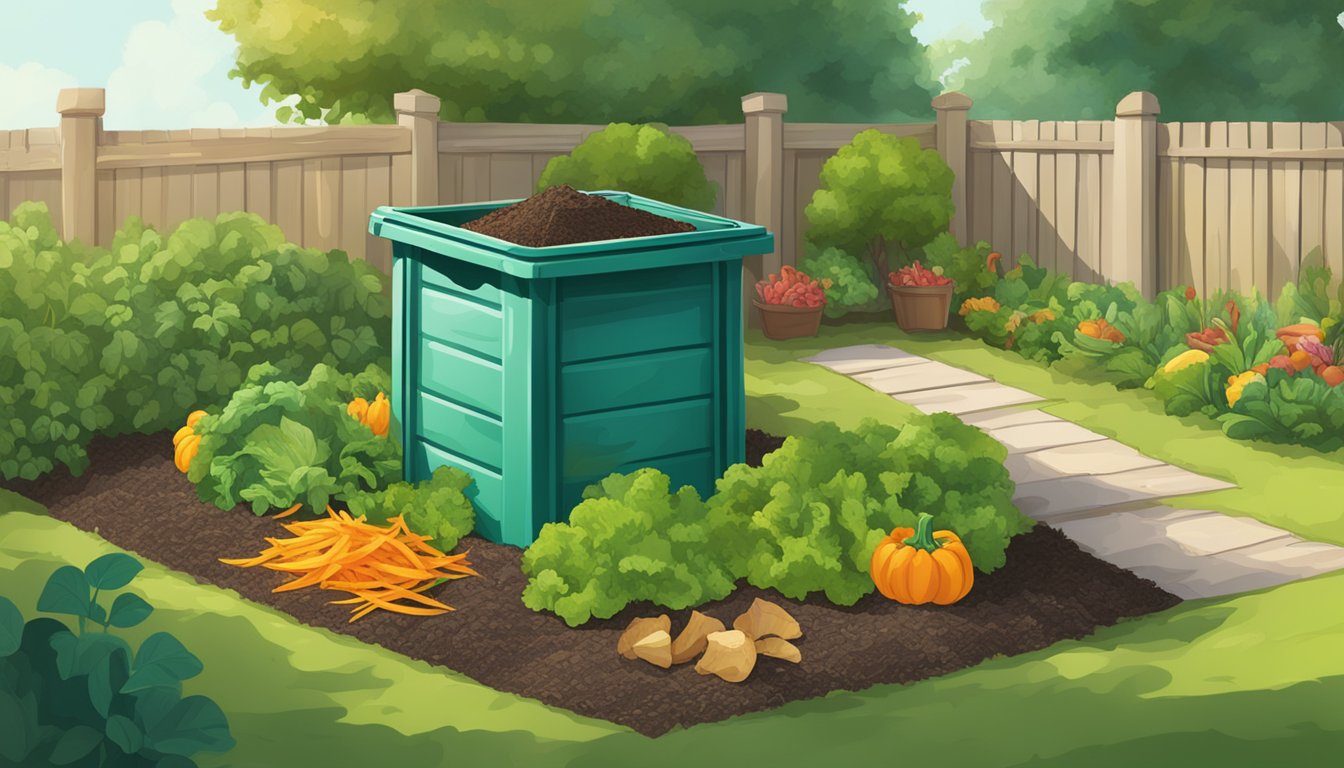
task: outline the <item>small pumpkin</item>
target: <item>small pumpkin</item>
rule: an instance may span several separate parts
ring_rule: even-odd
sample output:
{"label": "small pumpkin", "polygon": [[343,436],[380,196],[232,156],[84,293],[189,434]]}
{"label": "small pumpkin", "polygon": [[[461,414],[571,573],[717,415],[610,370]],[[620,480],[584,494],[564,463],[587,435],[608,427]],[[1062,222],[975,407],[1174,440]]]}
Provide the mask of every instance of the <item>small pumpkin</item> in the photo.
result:
{"label": "small pumpkin", "polygon": [[1086,336],[1115,343],[1124,343],[1126,339],[1124,335],[1116,328],[1103,319],[1080,321],[1077,330]]}
{"label": "small pumpkin", "polygon": [[916,605],[931,602],[941,605],[956,603],[969,592],[973,584],[973,565],[969,554],[957,534],[947,530],[933,531],[933,515],[921,513],[914,528],[896,528],[878,544],[871,559],[870,574],[879,592],[889,599],[906,604]]}
{"label": "small pumpkin", "polygon": [[175,434],[173,438],[173,444],[175,448],[187,437],[195,433],[192,426],[182,426]]}
{"label": "small pumpkin", "polygon": [[207,414],[207,412],[203,410],[196,410],[189,414],[186,421],[186,426],[194,429],[199,420]]}
{"label": "small pumpkin", "polygon": [[386,437],[390,421],[390,402],[383,393],[379,392],[373,402],[369,405],[363,422],[377,435]]}
{"label": "small pumpkin", "polygon": [[192,434],[183,439],[178,445],[175,450],[174,460],[176,468],[181,472],[185,473],[189,470],[191,462],[196,456],[199,450],[199,445],[201,438],[199,435]]}

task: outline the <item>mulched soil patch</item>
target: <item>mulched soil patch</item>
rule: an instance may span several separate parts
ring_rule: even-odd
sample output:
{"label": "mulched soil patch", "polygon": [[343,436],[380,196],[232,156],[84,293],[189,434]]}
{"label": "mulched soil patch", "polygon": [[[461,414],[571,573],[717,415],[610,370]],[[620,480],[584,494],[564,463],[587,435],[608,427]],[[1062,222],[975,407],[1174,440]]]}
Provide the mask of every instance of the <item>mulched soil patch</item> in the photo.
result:
{"label": "mulched soil patch", "polygon": [[466,229],[528,247],[539,247],[687,232],[695,229],[693,225],[620,204],[603,197],[584,194],[567,185],[558,185],[512,205],[497,209],[479,218],[461,225]]}
{"label": "mulched soil patch", "polygon": [[[462,542],[482,577],[451,581],[429,592],[459,610],[443,616],[424,618],[378,612],[349,625],[346,607],[327,604],[345,594],[312,590],[272,594],[288,577],[263,568],[239,568],[220,564],[216,558],[253,556],[265,546],[263,536],[283,535],[278,521],[255,517],[243,506],[227,512],[199,501],[187,479],[173,468],[170,433],[95,440],[90,447],[92,467],[79,479],[57,472],[35,482],[10,482],[8,487],[49,507],[51,515],[98,534],[119,547],[286,612],[302,622],[349,635],[460,672],[488,686],[631,727],[652,737],[676,727],[710,722],[840,690],[861,690],[880,683],[905,683],[962,669],[997,654],[1012,655],[1040,649],[1067,638],[1078,639],[1119,620],[1165,609],[1180,601],[1149,582],[1087,554],[1055,530],[1041,526],[1015,539],[1008,552],[1008,565],[988,576],[977,575],[974,590],[960,603],[949,607],[897,605],[874,593],[848,609],[814,598],[800,603],[745,585],[727,599],[700,608],[729,625],[757,596],[780,603],[798,619],[805,635],[796,642],[804,658],[799,665],[763,658],[747,681],[736,685],[695,673],[692,662],[667,670],[619,657],[615,650],[617,637],[632,618],[666,612],[647,605],[631,606],[614,618],[571,629],[551,614],[533,612],[521,604],[520,550],[471,537]],[[779,439],[758,433],[747,438],[757,455]],[[671,612],[674,632],[684,626],[689,610]]]}

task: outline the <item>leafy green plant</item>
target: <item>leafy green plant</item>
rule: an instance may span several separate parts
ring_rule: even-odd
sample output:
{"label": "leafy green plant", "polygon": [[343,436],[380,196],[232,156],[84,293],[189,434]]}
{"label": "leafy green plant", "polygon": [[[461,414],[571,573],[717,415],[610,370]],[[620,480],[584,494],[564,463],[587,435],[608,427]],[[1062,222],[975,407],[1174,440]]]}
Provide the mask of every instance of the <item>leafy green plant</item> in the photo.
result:
{"label": "leafy green plant", "polygon": [[99,597],[126,587],[143,567],[129,555],[113,553],[95,559],[84,569],[64,565],[51,574],[37,602],[37,610],[77,618],[77,632],[53,618],[40,617],[26,621],[12,601],[0,596],[0,765],[141,766],[194,766],[191,756],[201,751],[226,752],[234,744],[224,715],[212,699],[197,695],[182,697],[182,682],[200,674],[202,662],[168,632],[153,632],[136,649],[110,630],[136,627],[152,613],[152,607],[133,592],[122,592],[109,602],[99,602]]}
{"label": "leafy green plant", "polygon": [[880,286],[888,273],[893,249],[900,256],[922,247],[946,230],[954,209],[951,198],[953,174],[936,150],[923,150],[916,139],[895,137],[873,128],[860,132],[823,165],[819,187],[805,211],[809,226],[807,239],[821,248],[836,247],[853,254],[865,253],[873,265],[873,283]]}
{"label": "leafy green plant", "polygon": [[943,275],[954,280],[952,307],[954,313],[967,298],[988,296],[993,295],[994,288],[999,279],[999,273],[989,264],[990,246],[983,240],[970,247],[962,248],[950,232],[942,232],[923,248],[923,261],[929,268],[942,267]]}
{"label": "leafy green plant", "polygon": [[690,142],[661,124],[614,123],[590,135],[569,154],[551,158],[537,181],[537,192],[562,183],[581,190],[620,190],[679,206],[706,211],[713,209],[717,187],[709,180]]}
{"label": "leafy green plant", "polygon": [[332,496],[347,498],[359,491],[383,488],[399,479],[401,471],[400,447],[397,441],[378,436],[347,413],[347,405],[354,396],[368,397],[390,388],[387,372],[372,366],[359,375],[340,374],[326,364],[315,365],[305,382],[290,381],[276,367],[265,364],[252,367],[245,386],[237,390],[220,412],[203,416],[194,429],[201,438],[198,451],[187,472],[200,498],[227,510],[246,500],[257,515],[303,502],[311,513],[322,513]]}
{"label": "leafy green plant", "polygon": [[445,466],[437,468],[429,479],[417,484],[395,482],[377,491],[356,491],[345,498],[346,505],[354,516],[364,515],[371,524],[385,524],[389,518],[401,515],[411,530],[419,534],[431,537],[430,544],[444,552],[449,552],[458,545],[461,538],[473,531],[475,520],[474,507],[465,493],[473,481],[470,475],[459,469]]}
{"label": "leafy green plant", "polygon": [[607,618],[632,601],[645,600],[676,609],[724,597],[739,578],[797,599],[818,591],[837,604],[850,605],[875,589],[867,569],[874,547],[893,527],[912,526],[922,511],[935,515],[938,526],[958,532],[978,569],[988,573],[1003,565],[1009,540],[1032,526],[1011,502],[1014,487],[1003,464],[1007,450],[989,436],[946,413],[915,418],[898,428],[867,420],[852,432],[824,423],[806,437],[791,437],[759,467],[733,465],[718,482],[716,494],[703,502],[690,486],[670,495],[666,475],[651,469],[611,476],[589,490],[567,524],[548,524],[524,556],[524,572],[530,577],[523,601],[534,610],[553,610],[573,626],[594,617]]}
{"label": "leafy green plant", "polygon": [[825,289],[826,302],[823,313],[829,317],[840,317],[852,311],[874,311],[883,308],[884,299],[865,265],[856,257],[838,248],[827,248],[822,250],[809,243],[799,269],[817,280],[830,279],[832,284]]}
{"label": "leafy green plant", "polygon": [[1334,451],[1344,446],[1344,387],[1329,385],[1320,378],[1305,373],[1293,376],[1278,368],[1268,368],[1262,380],[1252,381],[1245,386],[1241,396],[1228,412],[1217,417],[1226,435],[1238,439],[1254,439],[1306,445],[1325,451]]}
{"label": "leafy green plant", "polygon": [[212,221],[189,219],[166,238],[133,217],[116,234],[110,250],[60,242],[44,204],[26,203],[17,207],[10,222],[0,222],[0,426],[0,477],[33,479],[62,463],[77,475],[88,465],[84,447],[94,435],[157,431],[178,426],[188,411],[226,402],[252,366],[264,362],[291,376],[305,376],[317,362],[356,371],[374,362],[389,368],[390,310],[383,276],[362,262],[351,263],[339,250],[327,253],[286,244],[279,229],[248,213],[223,214]]}
{"label": "leafy green plant", "polygon": [[676,610],[727,596],[736,578],[725,567],[720,543],[711,538],[705,526],[706,508],[693,487],[684,486],[672,494],[668,476],[656,470],[645,468],[626,475],[614,474],[585,490],[583,501],[573,509],[568,523],[547,523],[523,555],[522,569],[529,578],[522,600],[532,610],[550,610],[574,627],[594,618],[609,618],[632,601],[647,600]]}

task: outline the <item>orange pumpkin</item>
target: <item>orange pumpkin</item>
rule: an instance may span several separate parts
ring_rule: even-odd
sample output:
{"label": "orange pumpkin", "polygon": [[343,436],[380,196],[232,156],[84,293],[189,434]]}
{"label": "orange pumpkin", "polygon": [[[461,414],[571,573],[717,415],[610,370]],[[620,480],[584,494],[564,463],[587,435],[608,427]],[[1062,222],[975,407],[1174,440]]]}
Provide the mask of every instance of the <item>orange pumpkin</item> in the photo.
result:
{"label": "orange pumpkin", "polygon": [[878,544],[871,559],[870,574],[879,592],[889,599],[916,605],[931,602],[945,606],[960,601],[970,590],[974,581],[972,561],[964,545],[955,533],[945,530],[933,531],[933,515],[921,512],[915,528],[896,528]]}
{"label": "orange pumpkin", "polygon": [[356,397],[347,405],[347,413],[357,421],[363,423],[369,408],[369,402],[364,398],[360,397]]}
{"label": "orange pumpkin", "polygon": [[373,402],[369,404],[364,422],[376,435],[386,437],[390,420],[390,402],[383,393],[379,392]]}
{"label": "orange pumpkin", "polygon": [[1125,342],[1125,337],[1120,331],[1103,319],[1081,321],[1078,326],[1078,331],[1084,335],[1101,340],[1105,340],[1115,343],[1121,343]]}

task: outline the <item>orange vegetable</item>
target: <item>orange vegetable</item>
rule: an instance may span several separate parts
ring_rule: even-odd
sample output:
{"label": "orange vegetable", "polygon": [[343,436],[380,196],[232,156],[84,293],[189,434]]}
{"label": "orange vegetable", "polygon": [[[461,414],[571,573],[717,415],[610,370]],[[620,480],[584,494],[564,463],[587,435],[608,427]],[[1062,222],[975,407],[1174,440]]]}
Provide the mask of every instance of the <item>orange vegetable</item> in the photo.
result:
{"label": "orange vegetable", "polygon": [[184,473],[188,472],[191,463],[197,454],[201,438],[198,435],[192,434],[185,437],[175,448],[174,460],[176,468],[180,471]]}
{"label": "orange vegetable", "polygon": [[974,580],[972,560],[956,533],[946,530],[932,531],[932,515],[921,512],[915,528],[896,528],[878,544],[871,559],[870,574],[879,592],[889,599],[908,604],[922,604],[930,602],[941,605],[953,604],[970,592]]}
{"label": "orange vegetable", "polygon": [[1321,373],[1321,377],[1330,387],[1338,386],[1344,382],[1344,369],[1336,365],[1327,366]]}
{"label": "orange vegetable", "polygon": [[1125,337],[1120,331],[1103,319],[1080,321],[1077,330],[1084,335],[1101,340],[1110,341],[1114,343],[1121,343],[1125,342]]}
{"label": "orange vegetable", "polygon": [[383,393],[379,392],[373,402],[369,404],[364,422],[376,435],[386,437],[390,421],[390,402]]}
{"label": "orange vegetable", "polygon": [[1299,372],[1311,367],[1311,356],[1300,349],[1292,352],[1289,356],[1289,360],[1295,370]]}
{"label": "orange vegetable", "polygon": [[[444,580],[479,575],[466,559],[466,554],[448,555],[427,544],[430,537],[415,534],[407,528],[401,516],[390,518],[386,527],[368,524],[363,517],[352,519],[350,514],[327,507],[328,518],[285,524],[284,528],[295,537],[286,539],[267,538],[271,546],[252,559],[220,559],[226,564],[242,567],[260,566],[296,575],[294,579],[272,590],[278,593],[313,586],[352,593],[355,597],[331,602],[340,605],[353,605],[351,622],[379,609],[410,615],[438,615],[453,610],[449,605],[420,594]],[[283,514],[290,514],[300,506],[296,505]]]}
{"label": "orange vegetable", "polygon": [[193,430],[198,421],[207,414],[205,410],[196,410],[189,414],[186,421],[186,426],[193,428]]}

